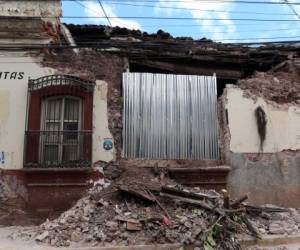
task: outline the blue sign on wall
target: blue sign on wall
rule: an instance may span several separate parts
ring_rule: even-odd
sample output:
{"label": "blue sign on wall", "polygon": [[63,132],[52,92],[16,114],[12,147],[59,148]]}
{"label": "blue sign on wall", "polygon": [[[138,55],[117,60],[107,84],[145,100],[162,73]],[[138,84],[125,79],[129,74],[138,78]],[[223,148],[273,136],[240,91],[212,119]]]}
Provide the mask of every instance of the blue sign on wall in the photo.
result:
{"label": "blue sign on wall", "polygon": [[0,152],[0,164],[5,164],[5,154],[2,150],[2,152]]}
{"label": "blue sign on wall", "polygon": [[105,138],[103,142],[103,148],[107,151],[111,150],[113,147],[113,142],[112,138]]}

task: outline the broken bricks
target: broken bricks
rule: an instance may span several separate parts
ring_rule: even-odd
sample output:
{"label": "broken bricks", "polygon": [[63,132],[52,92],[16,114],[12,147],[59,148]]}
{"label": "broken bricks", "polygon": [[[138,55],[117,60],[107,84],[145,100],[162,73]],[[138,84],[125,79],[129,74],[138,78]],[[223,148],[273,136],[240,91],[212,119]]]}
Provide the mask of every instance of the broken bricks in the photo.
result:
{"label": "broken bricks", "polygon": [[122,217],[116,216],[118,217],[114,218],[121,222],[126,223],[126,229],[129,231],[138,231],[142,230],[142,225],[139,220],[133,219],[127,219]]}
{"label": "broken bricks", "polygon": [[126,223],[126,229],[130,231],[138,231],[142,230],[142,225],[139,221],[131,219],[129,220],[127,220]]}
{"label": "broken bricks", "polygon": [[[215,242],[219,249],[235,249],[238,243],[236,234],[241,233],[252,234],[258,237],[261,233],[268,234],[280,232],[277,225],[283,225],[285,234],[293,234],[300,231],[300,214],[298,210],[289,211],[283,208],[272,206],[252,206],[244,202],[248,198],[244,196],[234,201],[229,200],[228,208],[224,208],[221,194],[203,191],[198,188],[182,187],[178,188],[174,182],[167,186],[163,186],[151,176],[145,175],[143,183],[139,183],[135,176],[122,180],[117,180],[104,190],[92,188],[85,197],[78,201],[76,205],[55,220],[46,222],[29,233],[26,237],[31,237],[37,241],[55,246],[68,246],[73,242],[93,246],[145,244],[155,244],[174,243],[193,244],[201,248],[208,241]],[[292,227],[286,227],[282,220],[293,220]],[[26,233],[21,232],[25,239]],[[168,184],[168,178],[163,180]]]}

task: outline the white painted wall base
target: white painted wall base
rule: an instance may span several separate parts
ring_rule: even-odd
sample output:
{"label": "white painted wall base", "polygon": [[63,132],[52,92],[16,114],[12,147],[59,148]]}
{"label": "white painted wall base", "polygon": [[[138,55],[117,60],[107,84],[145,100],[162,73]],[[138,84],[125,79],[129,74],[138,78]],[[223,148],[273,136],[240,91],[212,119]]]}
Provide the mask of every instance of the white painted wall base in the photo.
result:
{"label": "white painted wall base", "polygon": [[[59,69],[46,68],[39,64],[41,58],[28,56],[23,53],[17,53],[3,52],[0,56],[0,168],[5,169],[23,169],[24,134],[26,129],[26,117],[27,103],[28,81],[29,78],[33,79],[52,74],[59,73]],[[94,94],[93,121],[93,163],[100,161],[108,162],[114,160],[116,156],[114,148],[107,150],[103,147],[104,142],[113,143],[113,138],[108,128],[107,95],[107,83],[103,81],[97,81]]]}
{"label": "white painted wall base", "polygon": [[103,143],[111,141],[113,145],[113,137],[108,128],[108,122],[107,99],[107,95],[108,87],[106,82],[104,81],[97,80],[95,90],[94,92],[93,121],[94,128],[93,133],[93,162],[101,161],[108,162],[116,159],[116,154],[114,146],[110,150],[106,150]]}

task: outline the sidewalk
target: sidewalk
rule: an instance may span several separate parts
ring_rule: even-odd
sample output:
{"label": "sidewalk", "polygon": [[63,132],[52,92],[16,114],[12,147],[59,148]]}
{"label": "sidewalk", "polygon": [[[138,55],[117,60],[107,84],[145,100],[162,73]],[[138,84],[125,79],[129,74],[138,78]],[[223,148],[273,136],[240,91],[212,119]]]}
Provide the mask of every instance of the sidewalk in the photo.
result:
{"label": "sidewalk", "polygon": [[14,231],[22,227],[5,227],[0,229],[0,250],[141,250],[139,249],[148,250],[177,250],[182,249],[180,244],[176,244],[152,245],[144,245],[117,247],[87,247],[77,246],[64,248],[60,247],[50,247],[43,245],[37,243],[32,241],[23,241],[19,239],[14,239],[16,240],[9,239],[9,235],[13,235]]}

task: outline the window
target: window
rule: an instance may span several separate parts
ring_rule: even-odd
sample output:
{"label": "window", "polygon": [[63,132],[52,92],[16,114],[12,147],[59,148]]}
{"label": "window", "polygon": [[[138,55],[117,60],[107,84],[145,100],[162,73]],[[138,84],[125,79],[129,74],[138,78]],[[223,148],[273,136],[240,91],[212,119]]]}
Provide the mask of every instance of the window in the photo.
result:
{"label": "window", "polygon": [[55,75],[32,80],[29,84],[29,93],[28,122],[27,129],[25,133],[25,144],[24,167],[86,167],[91,166],[92,148],[92,121],[93,89],[94,83],[88,81],[84,81],[75,77]]}
{"label": "window", "polygon": [[80,152],[80,135],[78,132],[81,126],[82,108],[81,99],[72,97],[51,97],[45,99],[42,104],[43,106],[43,118],[42,123],[44,134],[42,138],[42,157],[44,162],[54,162],[58,161],[62,162],[79,160]]}

